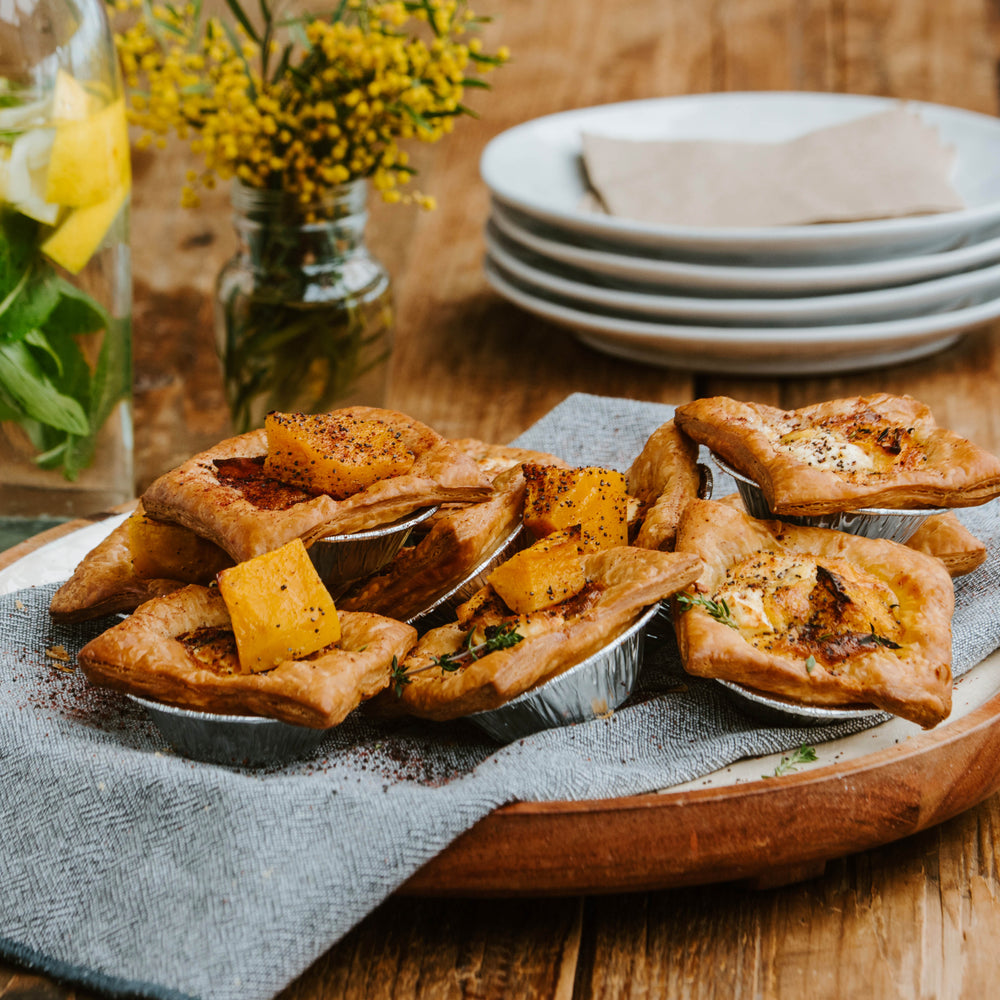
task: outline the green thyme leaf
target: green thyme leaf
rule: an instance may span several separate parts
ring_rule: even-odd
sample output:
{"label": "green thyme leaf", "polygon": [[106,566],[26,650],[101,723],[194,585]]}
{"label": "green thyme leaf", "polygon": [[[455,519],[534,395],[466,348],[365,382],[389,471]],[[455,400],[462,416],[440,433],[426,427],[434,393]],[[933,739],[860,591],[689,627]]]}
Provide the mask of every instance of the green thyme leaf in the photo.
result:
{"label": "green thyme leaf", "polygon": [[461,650],[451,653],[446,653],[439,656],[432,656],[430,664],[407,671],[393,659],[392,676],[395,683],[397,697],[401,696],[403,686],[410,682],[413,675],[438,667],[444,672],[453,672],[470,662],[474,661],[490,653],[514,646],[523,639],[511,622],[500,625],[488,626],[485,631],[486,638],[483,643],[473,644],[472,639],[476,629],[470,629],[463,638]]}
{"label": "green thyme leaf", "polygon": [[410,683],[410,678],[402,667],[398,661],[398,657],[394,655],[392,659],[391,668],[391,680],[394,692],[397,698],[402,697],[403,688]]}
{"label": "green thyme leaf", "polygon": [[779,777],[797,770],[800,765],[817,761],[817,754],[814,747],[803,744],[796,750],[789,754],[782,756],[772,775],[763,775],[764,778]]}
{"label": "green thyme leaf", "polygon": [[877,634],[872,623],[870,634],[865,639],[869,642],[875,645],[890,649],[901,649],[901,645],[887,638]]}
{"label": "green thyme leaf", "polygon": [[685,612],[696,606],[702,607],[715,620],[737,630],[738,626],[725,599],[715,601],[701,595],[692,595],[685,592],[679,592],[675,598],[681,611]]}

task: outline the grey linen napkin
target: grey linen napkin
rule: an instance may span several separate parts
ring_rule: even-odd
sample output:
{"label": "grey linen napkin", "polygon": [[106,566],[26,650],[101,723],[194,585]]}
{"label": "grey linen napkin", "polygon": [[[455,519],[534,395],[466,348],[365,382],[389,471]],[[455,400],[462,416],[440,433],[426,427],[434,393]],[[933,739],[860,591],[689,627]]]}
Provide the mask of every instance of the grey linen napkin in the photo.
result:
{"label": "grey linen napkin", "polygon": [[[54,669],[44,650],[62,643],[71,653],[107,622],[65,628],[51,624],[46,610],[53,587],[40,585],[0,600],[0,953],[16,961],[109,993],[137,992],[151,997],[266,998],[280,991],[423,864],[495,807],[516,800],[597,799],[643,793],[693,779],[741,759],[799,747],[803,730],[763,727],[732,704],[717,684],[684,676],[671,637],[649,642],[639,686],[627,706],[601,721],[544,732],[500,749],[467,723],[375,722],[357,711],[310,758],[287,767],[250,771],[193,762],[172,754],[139,707],[117,694],[89,687],[79,671]],[[523,435],[518,443],[559,454],[573,464],[598,463],[625,469],[651,432],[673,414],[668,406],[574,394]],[[958,584],[954,634],[956,674],[964,672],[1000,645],[1000,622],[995,613],[1000,585],[1000,510],[992,504],[961,514],[965,524],[991,546],[989,563]],[[810,744],[858,731],[864,722],[807,730]]]}

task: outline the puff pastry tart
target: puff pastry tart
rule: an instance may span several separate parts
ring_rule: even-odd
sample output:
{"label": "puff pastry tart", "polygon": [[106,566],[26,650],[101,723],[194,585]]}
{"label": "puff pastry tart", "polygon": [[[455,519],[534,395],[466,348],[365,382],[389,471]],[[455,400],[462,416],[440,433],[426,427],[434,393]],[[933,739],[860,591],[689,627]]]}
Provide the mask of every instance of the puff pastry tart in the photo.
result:
{"label": "puff pastry tart", "polygon": [[406,472],[377,480],[366,487],[339,499],[270,477],[264,470],[268,449],[266,432],[262,429],[231,438],[198,455],[155,481],[141,499],[152,517],[181,524],[220,546],[238,562],[274,549],[298,536],[307,547],[319,538],[380,527],[420,508],[448,502],[477,502],[491,494],[491,485],[472,459],[426,425],[395,411],[357,406],[327,414],[333,423],[339,418],[346,422],[369,421],[388,426],[394,437],[413,457]]}
{"label": "puff pastry tart", "polygon": [[453,444],[461,451],[473,459],[485,476],[492,480],[503,472],[526,463],[550,465],[566,467],[566,463],[561,459],[551,454],[514,446],[493,444],[474,438],[452,439]]}
{"label": "puff pastry tart", "polygon": [[218,571],[233,562],[219,548],[175,525],[163,525],[165,538],[159,543],[173,546],[166,559],[156,560],[156,552],[145,552],[146,559],[136,557],[135,538],[155,534],[157,530],[136,533],[136,521],[151,524],[140,502],[132,515],[118,526],[80,561],[72,575],[55,593],[50,604],[50,614],[54,620],[64,622],[82,621],[113,613],[131,611],[147,600],[170,593],[192,582],[209,583]]}
{"label": "puff pastry tart", "polygon": [[671,420],[659,427],[650,437],[626,473],[629,494],[640,500],[639,529],[633,543],[640,547],[669,551],[673,549],[680,515],[688,502],[698,496],[702,487],[702,475],[697,463],[698,445]]}
{"label": "puff pastry tart", "polygon": [[723,679],[807,705],[872,705],[929,728],[946,718],[951,708],[951,620],[954,604],[952,581],[941,561],[885,539],[868,539],[832,530],[754,519],[724,502],[694,501],[684,513],[678,534],[677,551],[699,553],[705,567],[693,587],[675,599],[676,632],[684,666],[693,675]]}
{"label": "puff pastry tart", "polygon": [[[702,568],[698,557],[619,546],[582,556],[588,582],[582,591],[565,601],[534,612],[515,615],[488,585],[458,609],[458,621],[426,633],[399,666],[405,681],[379,697],[381,702],[398,697],[409,714],[444,721],[479,711],[495,708],[595,653],[627,628],[642,611],[695,580]],[[513,631],[522,638],[513,645],[474,658],[462,656],[462,650],[505,631]],[[436,663],[453,658],[458,665],[444,669]]]}
{"label": "puff pastry tart", "polygon": [[193,710],[224,714],[259,715],[313,728],[327,728],[338,724],[360,703],[389,685],[393,657],[401,657],[416,639],[415,629],[399,622],[365,613],[340,614],[341,638],[337,643],[300,660],[286,660],[266,672],[242,673],[226,606],[218,590],[191,584],[171,594],[145,603],[124,621],[87,643],[77,656],[79,664],[90,682]]}
{"label": "puff pastry tart", "polygon": [[55,593],[50,604],[50,614],[56,621],[65,622],[83,621],[113,613],[131,611],[145,601],[171,592],[184,585],[179,581],[165,578],[143,579],[137,576],[132,565],[127,520],[116,528],[81,560],[70,577]]}
{"label": "puff pastry tart", "polygon": [[803,516],[872,507],[889,508],[954,507],[978,505],[1000,495],[1000,460],[953,432],[937,426],[928,408],[911,397],[881,394],[822,402],[791,411],[723,397],[702,398],[677,408],[675,418],[680,428],[761,486],[773,514]]}
{"label": "puff pastry tart", "polygon": [[524,449],[486,444],[475,439],[461,439],[453,443],[471,457],[493,484],[494,495],[478,503],[441,509],[430,521],[429,530],[412,545],[404,546],[388,566],[356,585],[338,600],[338,607],[348,610],[366,610],[408,621],[460,584],[520,526],[526,486],[521,466],[523,462],[543,461],[561,466],[563,462],[553,456]]}
{"label": "puff pastry tart", "polygon": [[958,577],[971,572],[984,563],[987,557],[987,546],[967,529],[951,511],[930,516],[906,542],[906,546],[940,559],[952,577]]}

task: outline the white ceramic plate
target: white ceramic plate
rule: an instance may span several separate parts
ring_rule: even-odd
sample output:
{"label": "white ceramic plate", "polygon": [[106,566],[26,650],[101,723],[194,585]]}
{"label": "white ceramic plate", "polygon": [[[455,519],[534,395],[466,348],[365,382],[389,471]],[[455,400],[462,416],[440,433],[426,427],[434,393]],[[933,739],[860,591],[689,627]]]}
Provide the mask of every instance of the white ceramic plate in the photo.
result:
{"label": "white ceramic plate", "polygon": [[585,130],[622,138],[724,139],[750,141],[784,141],[810,131],[887,109],[900,102],[887,98],[841,94],[772,92],[703,94],[628,102],[559,113],[524,123],[496,136],[484,150],[480,165],[482,177],[497,200],[574,236],[599,244],[611,241],[662,257],[742,264],[851,262],[945,251],[1000,235],[1000,120],[981,114],[922,102],[905,103],[934,127],[957,154],[952,180],[968,208],[955,212],[913,217],[808,226],[713,228],[658,225],[597,214],[579,208],[586,189],[580,158],[580,134]]}
{"label": "white ceramic plate", "polygon": [[593,249],[567,241],[557,232],[495,202],[492,207],[491,222],[505,238],[541,256],[588,273],[605,283],[620,287],[639,285],[650,291],[729,294],[748,293],[757,296],[797,295],[851,291],[898,285],[960,272],[1000,261],[1000,237],[941,253],[874,261],[856,264],[837,264],[797,267],[757,267],[702,264],[651,258],[632,253]]}
{"label": "white ceramic plate", "polygon": [[799,298],[728,298],[662,294],[610,288],[576,279],[575,273],[555,265],[555,270],[537,255],[517,251],[516,246],[488,228],[485,242],[490,259],[527,286],[558,297],[583,309],[593,308],[628,318],[704,323],[740,327],[856,324],[920,316],[970,307],[1000,296],[1000,263],[965,273],[899,287],[850,293]]}
{"label": "white ceramic plate", "polygon": [[928,316],[863,324],[801,327],[728,327],[687,325],[633,319],[587,311],[564,301],[529,289],[488,259],[485,265],[486,278],[497,293],[531,313],[574,331],[581,341],[605,353],[661,367],[750,375],[826,374],[902,363],[921,358],[954,344],[962,332],[1000,316],[1000,298],[961,310]]}

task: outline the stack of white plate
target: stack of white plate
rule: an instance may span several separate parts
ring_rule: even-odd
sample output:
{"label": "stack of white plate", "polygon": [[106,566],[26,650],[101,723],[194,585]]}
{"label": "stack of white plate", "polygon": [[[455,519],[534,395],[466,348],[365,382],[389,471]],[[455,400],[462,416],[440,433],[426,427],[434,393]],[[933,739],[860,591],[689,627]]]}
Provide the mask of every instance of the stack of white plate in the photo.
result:
{"label": "stack of white plate", "polygon": [[906,102],[956,150],[952,180],[966,207],[959,211],[913,217],[805,226],[706,228],[662,225],[603,215],[586,207],[587,187],[581,159],[582,132],[632,139],[713,139],[779,141],[885,109],[896,103],[889,99],[851,95],[799,93],[722,93],[631,102],[556,114],[520,125],[494,138],[482,154],[481,173],[494,198],[486,233],[486,274],[495,291],[530,312],[572,329],[583,342],[608,353],[657,365],[708,371],[759,374],[811,374],[872,367],[916,359],[947,347],[969,329],[1000,316],[1000,121],[984,115],[925,103]]}

